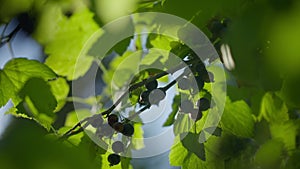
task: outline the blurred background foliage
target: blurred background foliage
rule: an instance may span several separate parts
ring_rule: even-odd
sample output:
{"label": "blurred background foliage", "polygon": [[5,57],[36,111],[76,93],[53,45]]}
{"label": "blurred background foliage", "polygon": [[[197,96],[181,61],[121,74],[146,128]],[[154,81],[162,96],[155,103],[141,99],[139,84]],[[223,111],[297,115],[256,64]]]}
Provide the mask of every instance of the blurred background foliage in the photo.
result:
{"label": "blurred background foliage", "polygon": [[[202,0],[108,0],[0,0],[0,24],[7,24],[14,20],[19,21],[23,31],[26,32],[42,45],[45,53],[44,63],[52,69],[56,74],[66,77],[50,83],[52,92],[51,99],[55,97],[60,106],[55,111],[53,106],[53,111],[57,112],[50,121],[54,120],[63,122],[56,122],[56,129],[62,127],[69,128],[79,120],[75,118],[59,116],[59,111],[65,111],[64,106],[70,89],[68,83],[84,75],[98,58],[91,56],[78,57],[84,44],[91,35],[105,24],[119,17],[138,12],[162,12],[171,14],[184,18],[199,27],[213,43],[217,51],[221,55],[221,45],[226,44],[230,47],[235,66],[229,73],[228,79],[234,80],[234,85],[227,85],[227,99],[224,115],[221,121],[223,132],[221,137],[213,137],[206,144],[206,155],[208,160],[204,162],[194,154],[189,154],[189,149],[182,144],[172,147],[169,164],[186,168],[226,168],[230,169],[241,168],[252,168],[274,169],[278,168],[293,169],[300,168],[300,119],[300,47],[299,43],[300,33],[300,2],[296,0]],[[52,140],[43,136],[48,132],[26,120],[19,120],[6,130],[5,134],[0,142],[0,160],[1,168],[8,169],[31,168],[47,169],[54,168],[60,169],[71,168],[108,168],[105,153],[98,149],[98,154],[89,152],[91,144],[84,144],[84,137],[70,139],[70,144],[83,142],[77,149],[67,144],[61,144],[56,140]],[[107,69],[103,78],[106,83],[111,83],[114,69],[123,59],[118,58],[111,62],[112,67],[102,65],[103,70]],[[160,37],[146,39],[153,47],[170,49],[170,40]],[[117,54],[124,57],[128,55],[126,51],[130,44],[130,40],[126,39],[113,49]],[[105,97],[100,98],[87,98],[79,101],[89,104],[94,104],[95,100],[104,102]],[[80,59],[81,69],[74,74],[76,59]],[[136,48],[142,48],[142,42],[136,39]],[[74,119],[71,122],[67,120],[66,125],[60,118]],[[127,168],[132,166],[122,166],[118,165],[111,168]],[[42,125],[50,125],[46,128],[51,131],[51,125],[42,121]],[[95,164],[89,161],[97,156]],[[0,106],[4,105],[8,101],[4,99]],[[186,159],[179,159],[180,155]],[[67,130],[62,128],[59,132]]]}

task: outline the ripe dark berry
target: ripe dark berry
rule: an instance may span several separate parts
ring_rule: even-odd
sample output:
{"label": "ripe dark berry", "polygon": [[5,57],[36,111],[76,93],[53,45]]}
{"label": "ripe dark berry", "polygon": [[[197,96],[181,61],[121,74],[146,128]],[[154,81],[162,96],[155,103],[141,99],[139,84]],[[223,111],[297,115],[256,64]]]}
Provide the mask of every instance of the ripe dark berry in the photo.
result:
{"label": "ripe dark berry", "polygon": [[113,126],[114,123],[118,122],[118,120],[119,120],[117,115],[115,114],[110,114],[107,119],[108,120],[108,124],[111,126]]}
{"label": "ripe dark berry", "polygon": [[103,123],[103,120],[101,116],[93,116],[91,120],[90,121],[90,125],[91,123],[92,127],[96,128],[100,127]]}
{"label": "ripe dark berry", "polygon": [[179,79],[177,83],[178,83],[178,87],[183,90],[185,90],[189,89],[191,85],[189,84],[191,83],[190,79],[186,78],[188,77],[184,77],[180,79]]}
{"label": "ripe dark berry", "polygon": [[189,100],[183,100],[185,101],[181,102],[180,107],[181,111],[186,113],[190,113],[193,109],[194,107],[193,103]]}
{"label": "ripe dark berry", "polygon": [[209,109],[210,107],[210,101],[206,98],[202,98],[198,100],[198,105],[196,106],[199,106],[199,110],[201,111],[205,111]]}
{"label": "ripe dark berry", "polygon": [[149,104],[149,97],[150,91],[147,90],[147,91],[142,92],[140,96],[139,101],[138,101],[140,105],[144,105]]}
{"label": "ripe dark berry", "polygon": [[159,88],[157,88],[150,92],[149,97],[149,101],[151,105],[155,104],[156,105],[162,100],[164,99],[166,95],[165,91]]}
{"label": "ripe dark berry", "polygon": [[124,129],[124,125],[121,123],[119,122],[117,122],[113,124],[113,128],[118,132],[123,132]]}
{"label": "ripe dark berry", "polygon": [[117,154],[110,154],[107,159],[110,164],[110,166],[116,165],[120,163],[121,160],[119,155]]}
{"label": "ripe dark berry", "polygon": [[157,80],[152,80],[154,81],[151,81],[145,84],[145,86],[147,89],[147,90],[151,91],[157,88],[158,84]]}
{"label": "ripe dark berry", "polygon": [[195,122],[201,119],[203,114],[202,113],[202,112],[197,109],[193,109],[191,113],[190,112],[191,116],[191,117]]}
{"label": "ripe dark berry", "polygon": [[120,153],[124,151],[124,145],[121,141],[117,141],[113,143],[112,146],[112,150],[116,153]]}
{"label": "ripe dark berry", "polygon": [[122,134],[126,136],[132,136],[134,132],[134,128],[131,124],[127,123],[125,125],[124,123],[124,128]]}

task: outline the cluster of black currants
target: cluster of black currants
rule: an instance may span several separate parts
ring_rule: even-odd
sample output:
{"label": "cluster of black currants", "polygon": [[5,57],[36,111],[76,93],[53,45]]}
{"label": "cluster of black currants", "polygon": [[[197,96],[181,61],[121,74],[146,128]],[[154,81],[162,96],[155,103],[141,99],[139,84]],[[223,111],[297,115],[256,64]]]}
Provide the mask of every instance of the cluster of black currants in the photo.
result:
{"label": "cluster of black currants", "polygon": [[[190,90],[191,95],[192,94],[196,94],[201,90],[203,89],[205,83],[209,83],[214,82],[214,74],[206,70],[205,66],[202,62],[198,62],[198,64],[192,65],[192,73],[188,73],[178,80],[177,84],[179,89],[184,90]],[[196,109],[194,103],[190,100],[186,99],[180,103],[180,108],[181,112],[185,113],[189,113],[192,119],[196,121],[200,120],[202,117],[202,112],[207,110],[211,107],[211,103],[209,99],[205,97],[201,97],[197,102],[196,107]],[[195,78],[195,83],[193,83],[193,78]]]}
{"label": "cluster of black currants", "polygon": [[197,121],[201,119],[203,114],[202,113],[202,112],[207,110],[211,107],[210,102],[210,100],[204,97],[200,99],[199,99],[196,104],[196,109],[194,103],[190,100],[185,100],[180,103],[180,111],[187,114],[190,114],[190,117],[195,121]]}
{"label": "cluster of black currants", "polygon": [[[95,115],[90,123],[95,129],[96,127],[96,136],[100,138],[100,139],[105,136],[107,137],[111,137],[115,132],[121,133],[126,136],[132,136],[134,133],[134,129],[133,125],[127,122],[122,122],[116,114],[111,114],[107,116],[107,123],[104,123],[104,121],[101,116]],[[121,160],[119,153],[123,153],[125,149],[125,145],[120,141],[115,141],[112,145],[112,149],[114,153],[109,155],[107,159],[109,161],[110,165],[111,166],[119,164]]]}
{"label": "cluster of black currants", "polygon": [[123,122],[119,121],[119,117],[115,114],[109,114],[107,118],[107,123],[103,123],[103,120],[101,116],[92,118],[91,124],[95,129],[96,127],[96,135],[100,138],[102,138],[104,136],[108,137],[112,136],[115,132],[117,132],[121,133],[126,136],[132,136],[134,132],[134,128],[132,124],[125,122]]}
{"label": "cluster of black currants", "polygon": [[[203,89],[205,83],[215,82],[214,81],[214,76],[212,72],[207,71],[203,63],[199,63],[195,65],[192,65],[192,74],[183,76],[183,77],[179,79],[177,83],[179,88],[183,90],[186,90],[191,89],[192,94],[198,94],[195,92],[197,92]],[[193,78],[195,78],[196,83],[193,83],[192,77]]]}
{"label": "cluster of black currants", "polygon": [[158,83],[157,80],[153,80],[145,84],[145,86],[146,90],[141,93],[139,98],[138,103],[141,105],[157,105],[160,101],[164,99],[166,95],[165,89],[163,88],[156,88],[158,87]]}

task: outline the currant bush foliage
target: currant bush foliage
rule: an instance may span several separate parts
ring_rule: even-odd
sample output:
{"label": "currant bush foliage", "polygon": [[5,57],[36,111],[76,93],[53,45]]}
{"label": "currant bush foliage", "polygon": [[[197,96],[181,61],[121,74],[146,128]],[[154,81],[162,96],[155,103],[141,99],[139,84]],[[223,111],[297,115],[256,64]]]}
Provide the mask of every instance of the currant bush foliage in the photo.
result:
{"label": "currant bush foliage", "polygon": [[[81,52],[83,48],[92,48],[86,45],[89,37],[103,26],[109,19],[109,9],[103,14],[104,6],[98,7],[103,0],[95,1],[63,0],[59,1],[21,0],[2,0],[0,7],[0,22],[4,28],[19,20],[20,24],[15,30],[25,32],[43,46],[46,61],[40,62],[23,58],[11,58],[0,71],[0,107],[5,105],[10,99],[14,106],[6,112],[26,120],[18,119],[16,125],[7,130],[0,143],[0,162],[2,167],[10,169],[19,168],[32,169],[39,168],[118,168],[127,169],[132,168],[129,157],[132,150],[138,150],[144,148],[142,122],[138,115],[152,106],[159,105],[166,97],[169,87],[163,85],[172,81],[166,73],[170,67],[176,66],[176,62],[169,58],[171,52],[188,65],[189,71],[184,71],[182,77],[176,80],[176,94],[172,100],[172,110],[169,115],[163,126],[172,126],[175,138],[169,157],[169,164],[190,169],[234,169],[238,168],[287,169],[299,168],[300,141],[299,110],[300,106],[299,73],[300,65],[298,39],[300,32],[300,4],[295,0],[265,0],[261,1],[241,0],[229,0],[225,2],[200,0],[156,0],[132,2],[113,16],[129,14],[136,12],[164,12],[184,18],[202,30],[214,46],[220,56],[225,56],[221,46],[225,44],[230,47],[235,66],[230,72],[226,69],[226,56],[220,59],[225,66],[215,66],[216,62],[209,62],[209,66],[196,59],[195,53],[179,39],[183,39],[193,43],[191,33],[183,27],[173,27],[168,30],[161,30],[158,24],[150,28],[161,31],[177,31],[178,39],[156,34],[150,34],[145,37],[140,35],[142,28],[131,29],[137,36],[127,38],[117,44],[105,55],[112,56],[100,63],[98,53]],[[85,98],[79,98],[72,95],[71,84],[86,74],[93,64],[98,64],[100,78],[104,85],[98,95]],[[224,111],[217,126],[205,127],[205,123],[213,113],[219,111],[222,101],[226,102]],[[18,50],[11,43],[16,33],[7,30],[1,33],[1,49],[7,44],[14,51]],[[110,110],[111,99],[121,92],[125,92],[124,86],[131,86],[128,96]],[[68,105],[77,102],[89,107],[75,110]],[[226,74],[227,86],[221,86],[221,72],[225,68]],[[142,57],[139,53],[134,57],[130,57],[134,50],[145,50],[149,52]],[[227,96],[225,101],[217,96],[227,88]],[[121,134],[122,139],[113,141],[110,138]],[[131,106],[127,117],[122,113]],[[138,22],[151,24],[152,19]],[[82,127],[75,124],[83,120]],[[110,8],[119,5],[112,2]],[[79,130],[72,130],[75,125]],[[96,143],[102,144],[100,148]]]}

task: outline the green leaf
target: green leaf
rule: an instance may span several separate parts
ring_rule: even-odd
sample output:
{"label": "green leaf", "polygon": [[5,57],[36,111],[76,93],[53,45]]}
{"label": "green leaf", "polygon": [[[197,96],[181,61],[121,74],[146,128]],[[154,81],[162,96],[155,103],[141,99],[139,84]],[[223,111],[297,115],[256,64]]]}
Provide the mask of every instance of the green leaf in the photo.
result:
{"label": "green leaf", "polygon": [[24,113],[33,118],[39,123],[47,129],[49,130],[54,120],[55,115],[53,112],[57,105],[56,99],[55,98],[51,92],[50,87],[43,79],[37,78],[32,78],[27,81],[24,86],[19,93],[22,99],[24,99],[24,103],[25,109],[29,109],[30,112],[26,111]]}
{"label": "green leaf", "polygon": [[299,94],[300,96],[300,90],[298,89],[300,81],[300,75],[293,75],[295,76],[288,77],[285,79],[281,90],[280,93],[280,94],[285,102],[289,107],[296,108],[300,109],[300,99]]}
{"label": "green leaf", "polygon": [[164,122],[163,126],[169,126],[173,124],[175,120],[175,117],[178,111],[179,106],[181,99],[180,95],[176,95],[173,100],[172,107],[172,111],[169,116],[165,123]]}
{"label": "green leaf", "polygon": [[[206,161],[204,161],[191,151],[187,149],[179,139],[180,138],[176,136],[174,144],[172,147],[169,155],[170,163],[173,166],[182,166],[183,169],[224,169],[224,163],[222,159],[218,157],[218,155],[213,152],[212,149],[214,149],[219,146],[215,143],[214,142],[210,143],[212,139],[212,138],[208,140],[209,144],[207,149],[207,143],[203,144],[205,145],[205,151]],[[198,136],[190,136],[187,139],[184,144],[188,144],[191,150],[192,148],[193,150],[193,146],[191,143],[198,139]],[[197,135],[193,133],[192,133],[192,135]],[[198,141],[196,144],[200,144]],[[204,152],[201,152],[202,153],[198,153],[201,154]],[[199,149],[202,151],[201,148]]]}
{"label": "green leaf", "polygon": [[209,128],[205,128],[204,131],[215,136],[216,136],[220,137],[222,132],[222,129],[218,127],[207,127]]}
{"label": "green leaf", "polygon": [[181,141],[183,146],[190,152],[194,153],[199,158],[203,160],[204,161],[206,160],[205,153],[204,145],[203,143],[199,143],[198,140],[199,135],[194,133],[189,132],[189,133],[182,134],[179,136],[184,137]]}
{"label": "green leaf", "polygon": [[[81,53],[84,47],[89,47],[84,45],[92,34],[97,31],[98,27],[93,19],[93,15],[88,9],[84,9],[76,13],[70,18],[63,18],[58,24],[59,28],[54,36],[53,40],[46,45],[45,52],[50,56],[46,59],[45,63],[51,68],[59,75],[66,76],[68,80],[73,80],[78,78],[86,73],[90,67],[93,61],[93,57],[87,56]],[[78,65],[80,62],[80,68]]]}
{"label": "green leaf", "polygon": [[261,119],[263,116],[268,122],[273,123],[282,123],[289,120],[288,109],[286,105],[276,94],[272,93],[269,92],[264,95],[261,104],[260,114],[259,118]]}
{"label": "green leaf", "polygon": [[110,166],[108,161],[107,158],[110,153],[108,152],[105,153],[105,154],[101,156],[102,158],[102,169],[133,169],[133,167],[129,164],[128,159],[129,159],[131,158],[127,158],[121,157],[121,162],[119,164],[112,166]]}
{"label": "green leaf", "polygon": [[[101,167],[95,164],[89,157],[86,150],[76,148],[71,146],[67,146],[56,138],[55,140],[45,137],[45,130],[28,120],[21,119],[15,123],[1,140],[0,151],[0,157],[1,168],[12,169],[22,168],[23,169],[38,169],[36,168],[45,169],[85,169],[93,169]],[[18,158],[17,159],[16,154],[18,154]],[[11,162],[16,160],[18,162]]]}
{"label": "green leaf", "polygon": [[121,57],[117,57],[112,60],[114,61],[111,61],[110,66],[108,70],[104,75],[103,73],[103,78],[106,84],[108,84],[118,89],[122,87],[124,87],[124,85],[128,85],[129,81],[132,80],[133,76],[138,73],[138,68],[142,54],[141,52],[134,53],[130,51],[126,51]]}
{"label": "green leaf", "polygon": [[[126,38],[116,44],[111,50],[115,51],[119,56],[120,54],[120,56],[124,54],[124,51],[125,53],[127,49],[130,44],[130,43],[132,39],[132,37],[127,37],[129,38]],[[132,31],[132,35],[134,32],[135,31]],[[112,52],[107,52],[110,53]]]}
{"label": "green leaf", "polygon": [[144,145],[143,135],[144,133],[142,128],[142,124],[140,123],[134,123],[134,132],[132,140],[132,144],[133,148],[137,150],[142,148],[146,145]]}
{"label": "green leaf", "polygon": [[288,150],[292,150],[296,148],[296,141],[298,126],[296,122],[291,120],[284,123],[272,123],[270,126],[270,130],[272,138],[278,139],[282,141],[284,144],[286,149]]}
{"label": "green leaf", "polygon": [[53,112],[57,104],[56,100],[52,93],[51,92],[50,87],[43,79],[37,78],[31,78],[26,82],[24,86],[21,90],[20,93],[21,98],[24,99],[24,97],[26,102],[28,98],[33,103],[34,109],[35,107],[38,112],[37,113],[41,114],[45,114],[48,116],[53,117],[54,113]]}
{"label": "green leaf", "polygon": [[187,149],[183,147],[182,143],[180,142],[179,137],[176,137],[173,145],[170,152],[169,157],[170,164],[173,166],[181,166],[183,164],[186,157],[189,153]]}
{"label": "green leaf", "polygon": [[68,96],[70,88],[68,84],[64,78],[57,78],[56,80],[48,82],[51,88],[52,93],[55,97],[58,103],[57,104],[57,108],[56,106],[55,112],[57,112],[65,105],[67,96]]}
{"label": "green leaf", "polygon": [[289,158],[287,161],[285,168],[286,167],[285,169],[291,169],[300,168],[300,161],[299,159],[300,155],[300,151],[299,149],[294,152],[293,153]]}
{"label": "green leaf", "polygon": [[174,128],[173,126],[174,133],[175,135],[180,134],[185,132],[189,132],[194,123],[194,121],[190,118],[188,114],[179,113],[175,122],[174,123]]}
{"label": "green leaf", "polygon": [[267,169],[271,168],[274,169],[279,169],[281,164],[282,156],[284,152],[283,144],[279,141],[275,140],[269,140],[269,141],[262,145],[256,153],[255,158],[255,162],[260,168]]}
{"label": "green leaf", "polygon": [[228,99],[227,99],[223,115],[221,120],[222,128],[227,131],[232,133],[235,135],[242,137],[251,137],[253,134],[254,124],[254,120],[251,113],[251,110],[247,104],[242,100],[232,102]]}
{"label": "green leaf", "polygon": [[131,158],[125,157],[121,157],[121,168],[124,169],[128,169],[132,168],[130,164]]}
{"label": "green leaf", "polygon": [[54,72],[49,68],[45,65],[39,62],[34,60],[30,60],[23,58],[18,58],[11,60],[5,65],[3,70],[0,70],[0,96],[1,94],[0,101],[0,107],[6,104],[9,99],[11,99],[15,106],[16,105],[21,102],[20,96],[19,98],[18,93],[23,86],[27,80],[33,77],[38,77],[47,80],[56,78],[56,76]]}

